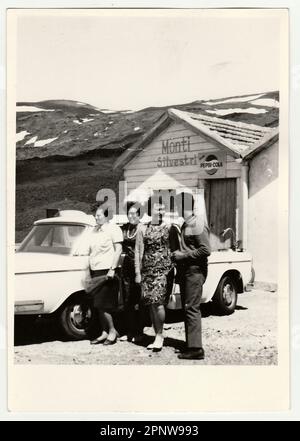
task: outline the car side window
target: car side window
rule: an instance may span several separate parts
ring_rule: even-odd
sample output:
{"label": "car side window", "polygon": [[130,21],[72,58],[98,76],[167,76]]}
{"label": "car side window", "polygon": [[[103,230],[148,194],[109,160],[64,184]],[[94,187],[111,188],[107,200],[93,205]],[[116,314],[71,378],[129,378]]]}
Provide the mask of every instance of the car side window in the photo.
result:
{"label": "car side window", "polygon": [[36,225],[32,231],[19,248],[18,252],[42,252],[58,254],[70,254],[74,245],[85,229],[84,225],[49,224],[48,224],[43,225]]}
{"label": "car side window", "polygon": [[85,230],[76,241],[74,244],[73,248],[72,253],[74,256],[88,256],[90,252],[90,236],[93,229],[92,227],[86,227]]}

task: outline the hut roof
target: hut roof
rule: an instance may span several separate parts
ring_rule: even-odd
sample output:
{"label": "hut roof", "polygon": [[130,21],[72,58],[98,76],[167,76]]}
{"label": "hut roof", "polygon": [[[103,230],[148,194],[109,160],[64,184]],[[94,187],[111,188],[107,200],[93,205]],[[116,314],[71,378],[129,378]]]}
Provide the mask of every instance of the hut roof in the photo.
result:
{"label": "hut roof", "polygon": [[278,139],[278,127],[272,128],[228,120],[226,119],[188,112],[175,109],[169,109],[150,131],[149,131],[128,150],[119,157],[115,164],[115,168],[123,166],[131,160],[135,155],[141,151],[163,130],[174,120],[182,123],[198,134],[206,138],[222,149],[225,149],[228,153],[237,158],[241,158],[246,160],[250,159],[261,150],[267,147]]}

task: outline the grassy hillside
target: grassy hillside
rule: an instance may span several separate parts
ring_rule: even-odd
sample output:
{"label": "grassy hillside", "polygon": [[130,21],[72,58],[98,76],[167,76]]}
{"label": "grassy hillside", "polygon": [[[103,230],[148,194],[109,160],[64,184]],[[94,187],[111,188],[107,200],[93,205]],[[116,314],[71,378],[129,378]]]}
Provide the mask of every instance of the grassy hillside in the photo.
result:
{"label": "grassy hillside", "polygon": [[33,222],[38,219],[45,217],[46,208],[73,209],[77,209],[82,210],[88,213],[91,209],[91,204],[95,202],[95,198],[97,193],[100,189],[105,187],[114,189],[118,194],[118,183],[121,173],[112,172],[112,165],[115,159],[114,155],[107,158],[94,157],[53,160],[38,159],[34,160],[28,160],[24,163],[18,160],[17,169],[16,208],[16,241],[20,242],[30,230]]}

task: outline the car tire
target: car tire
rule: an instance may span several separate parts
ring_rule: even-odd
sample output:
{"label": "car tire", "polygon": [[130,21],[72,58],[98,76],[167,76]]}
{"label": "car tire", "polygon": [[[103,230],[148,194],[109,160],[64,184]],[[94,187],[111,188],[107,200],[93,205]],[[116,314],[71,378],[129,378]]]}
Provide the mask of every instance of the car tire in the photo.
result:
{"label": "car tire", "polygon": [[66,337],[73,340],[81,340],[89,338],[93,333],[96,323],[96,319],[95,314],[88,302],[84,299],[80,299],[71,300],[62,306],[59,316],[60,325],[63,332]]}
{"label": "car tire", "polygon": [[235,278],[229,275],[224,275],[221,279],[219,283],[213,298],[213,302],[217,310],[217,312],[223,315],[229,315],[233,313],[235,309],[237,301],[237,284]]}

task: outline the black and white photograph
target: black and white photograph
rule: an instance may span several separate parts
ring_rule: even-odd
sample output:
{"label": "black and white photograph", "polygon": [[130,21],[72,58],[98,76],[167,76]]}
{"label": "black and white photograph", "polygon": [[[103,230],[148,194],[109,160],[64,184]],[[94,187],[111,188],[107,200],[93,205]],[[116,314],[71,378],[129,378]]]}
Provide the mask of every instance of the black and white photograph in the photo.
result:
{"label": "black and white photograph", "polygon": [[10,11],[14,25],[11,29],[15,60],[15,84],[10,104],[14,109],[15,144],[11,145],[14,186],[13,249],[13,290],[10,294],[13,310],[13,366],[153,366],[190,366],[194,368],[224,366],[260,366],[278,368],[288,352],[288,343],[280,333],[286,328],[280,323],[288,312],[287,255],[284,226],[287,218],[288,179],[287,174],[288,150],[287,137],[280,133],[287,120],[281,103],[287,108],[286,65],[288,13],[284,9],[221,10],[92,9],[24,10]]}

